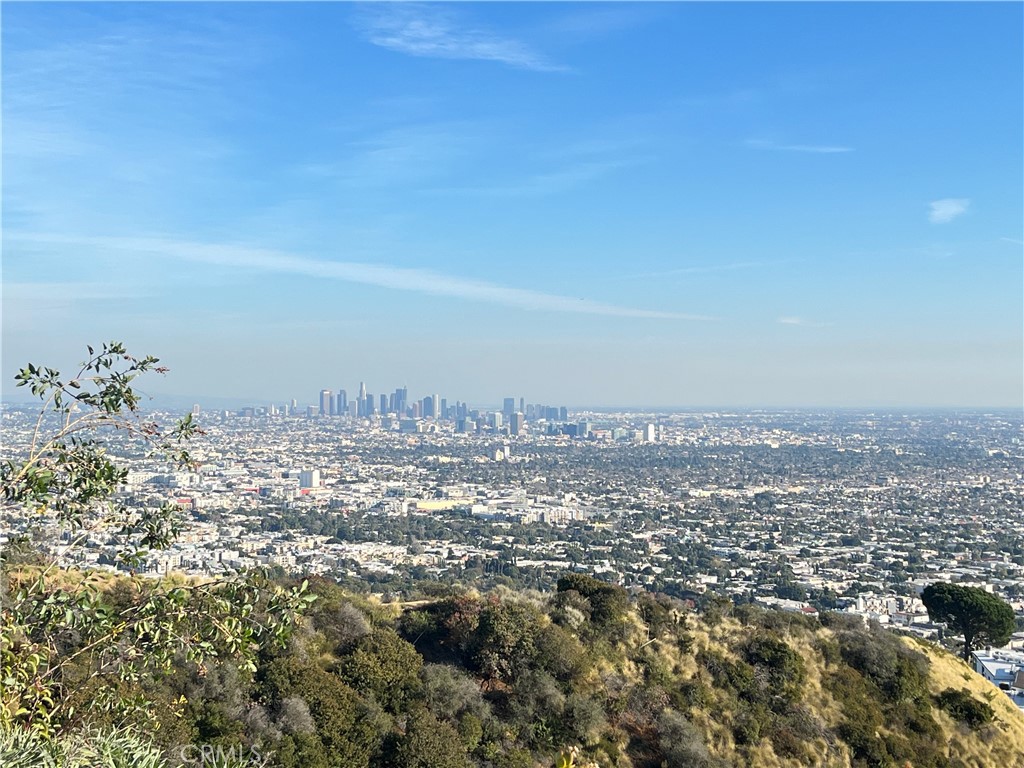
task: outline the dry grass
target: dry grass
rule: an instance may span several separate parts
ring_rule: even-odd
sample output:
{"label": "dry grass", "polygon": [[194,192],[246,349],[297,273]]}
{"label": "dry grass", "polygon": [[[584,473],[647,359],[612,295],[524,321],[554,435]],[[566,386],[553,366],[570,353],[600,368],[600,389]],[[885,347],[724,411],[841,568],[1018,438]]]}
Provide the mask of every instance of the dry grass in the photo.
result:
{"label": "dry grass", "polygon": [[936,718],[949,745],[949,756],[970,768],[1024,768],[1024,715],[1003,692],[983,677],[975,672],[961,659],[935,645],[915,642],[907,639],[906,644],[927,655],[931,664],[929,684],[930,692],[934,695],[948,688],[969,690],[976,699],[989,702],[996,714],[996,722],[976,732],[971,731],[941,711],[936,710]]}

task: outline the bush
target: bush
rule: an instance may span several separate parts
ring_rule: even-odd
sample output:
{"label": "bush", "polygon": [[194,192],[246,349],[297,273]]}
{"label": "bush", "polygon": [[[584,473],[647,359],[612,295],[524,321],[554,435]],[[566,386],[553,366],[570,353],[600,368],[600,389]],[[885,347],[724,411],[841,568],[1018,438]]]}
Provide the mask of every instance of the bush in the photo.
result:
{"label": "bush", "polygon": [[424,708],[413,709],[407,718],[405,732],[395,739],[392,748],[389,764],[406,768],[463,768],[467,765],[468,756],[459,734],[451,725],[440,721]]}
{"label": "bush", "polygon": [[149,741],[131,730],[109,731],[86,730],[74,732],[68,735],[52,739],[43,736],[39,733],[0,725],[0,764],[8,768],[113,768],[166,768],[166,763],[160,750]]}
{"label": "bush", "polygon": [[877,687],[884,697],[893,702],[920,697],[926,691],[929,663],[924,655],[905,646],[898,637],[882,630],[870,631],[861,630],[853,632],[841,632],[838,637],[841,656],[846,663],[861,673]]}
{"label": "bush", "polygon": [[666,762],[667,768],[701,768],[710,764],[711,758],[700,731],[680,713],[666,708],[658,719],[658,743]]}
{"label": "bush", "polygon": [[605,629],[622,621],[628,608],[628,599],[624,589],[585,574],[568,574],[559,578],[557,585],[558,592],[576,591],[589,602],[591,623],[598,629]]}
{"label": "bush", "polygon": [[782,640],[770,634],[760,634],[748,640],[742,650],[745,660],[759,670],[763,670],[767,675],[755,675],[755,680],[767,679],[759,685],[758,698],[771,698],[776,707],[791,703],[799,698],[805,676],[803,659]]}
{"label": "bush", "polygon": [[369,693],[385,708],[392,712],[397,712],[410,695],[420,687],[419,671],[424,661],[414,647],[389,629],[378,629],[360,639],[354,651],[342,659],[339,665],[339,675],[352,688],[365,694]]}
{"label": "bush", "polygon": [[967,689],[956,690],[948,687],[936,697],[936,704],[955,719],[965,724],[972,729],[977,729],[993,721],[995,716],[994,710],[988,703],[979,701],[973,698]]}

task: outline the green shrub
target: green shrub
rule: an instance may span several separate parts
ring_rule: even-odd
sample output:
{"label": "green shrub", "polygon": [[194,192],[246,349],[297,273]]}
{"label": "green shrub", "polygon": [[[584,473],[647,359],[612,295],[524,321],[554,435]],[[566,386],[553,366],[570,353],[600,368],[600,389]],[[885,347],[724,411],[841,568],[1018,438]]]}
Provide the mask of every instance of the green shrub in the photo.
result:
{"label": "green shrub", "polygon": [[936,703],[953,718],[965,724],[972,729],[977,729],[993,721],[995,716],[994,709],[987,703],[973,698],[967,689],[956,690],[948,687],[936,697]]}

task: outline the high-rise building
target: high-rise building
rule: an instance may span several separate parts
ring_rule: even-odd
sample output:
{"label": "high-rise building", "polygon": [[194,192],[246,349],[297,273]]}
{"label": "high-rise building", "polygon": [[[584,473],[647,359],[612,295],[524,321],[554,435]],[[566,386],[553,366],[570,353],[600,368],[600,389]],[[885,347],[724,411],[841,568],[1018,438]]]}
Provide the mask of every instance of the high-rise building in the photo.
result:
{"label": "high-rise building", "polygon": [[653,424],[646,424],[644,431],[644,440],[647,442],[656,442],[656,426]]}
{"label": "high-rise building", "polygon": [[438,419],[448,420],[448,407],[446,398],[441,398],[440,403]]}
{"label": "high-rise building", "polygon": [[515,411],[515,397],[505,397],[503,403],[502,414],[506,417],[510,418]]}
{"label": "high-rise building", "polygon": [[332,394],[331,390],[325,389],[320,391],[319,416],[327,416],[332,413],[333,409],[331,401],[332,399]]}
{"label": "high-rise building", "polygon": [[435,419],[441,418],[440,409],[440,399],[439,395],[435,394],[431,396],[432,404],[432,414]]}
{"label": "high-rise building", "polygon": [[358,407],[357,410],[357,416],[362,417],[367,415],[366,396],[366,388],[364,382],[360,382],[359,392],[357,400]]}
{"label": "high-rise building", "polygon": [[300,488],[309,488],[318,487],[320,484],[320,470],[302,470],[300,473]]}
{"label": "high-rise building", "polygon": [[388,413],[389,409],[388,397],[386,394],[382,394],[379,396],[380,408],[380,412],[382,415]]}
{"label": "high-rise building", "polygon": [[340,416],[348,413],[348,401],[346,389],[340,389],[337,398],[337,412]]}
{"label": "high-rise building", "polygon": [[372,394],[366,394],[364,401],[364,416],[372,416],[375,411],[375,403],[374,398]]}
{"label": "high-rise building", "polygon": [[520,412],[512,414],[510,422],[510,430],[512,435],[522,435],[524,432],[525,418],[524,414]]}

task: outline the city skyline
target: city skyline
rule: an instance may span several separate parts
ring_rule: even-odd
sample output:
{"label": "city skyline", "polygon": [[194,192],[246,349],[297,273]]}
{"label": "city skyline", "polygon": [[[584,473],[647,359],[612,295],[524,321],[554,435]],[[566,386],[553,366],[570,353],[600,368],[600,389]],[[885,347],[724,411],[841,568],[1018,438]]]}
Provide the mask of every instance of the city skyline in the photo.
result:
{"label": "city skyline", "polygon": [[365,381],[416,382],[417,392],[457,392],[469,402],[498,405],[509,391],[575,407],[1020,407],[1024,388],[1024,144],[1023,7],[1008,4],[233,4],[9,4],[3,14],[3,265],[2,398],[21,399],[12,377],[27,362],[71,370],[88,345],[119,338],[136,354],[155,354],[171,369],[159,395],[279,403],[358,370]]}

